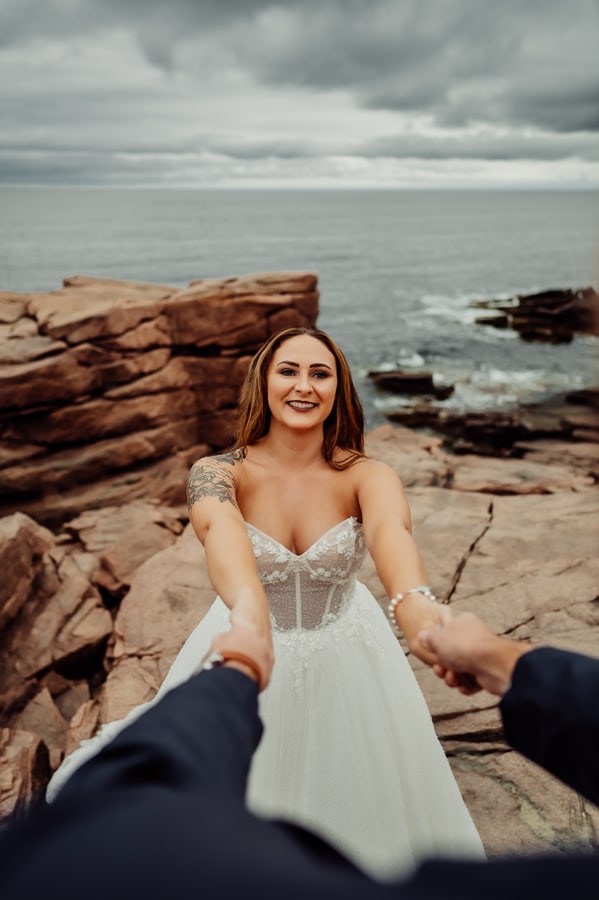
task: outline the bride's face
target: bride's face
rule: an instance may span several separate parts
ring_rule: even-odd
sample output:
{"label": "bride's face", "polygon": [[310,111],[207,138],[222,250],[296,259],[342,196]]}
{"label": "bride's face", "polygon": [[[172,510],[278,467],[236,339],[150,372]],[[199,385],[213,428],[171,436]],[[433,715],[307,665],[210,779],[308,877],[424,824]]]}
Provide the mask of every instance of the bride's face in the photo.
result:
{"label": "bride's face", "polygon": [[308,429],[324,423],[333,409],[337,387],[336,361],[333,355],[321,341],[309,335],[299,335],[286,340],[275,352],[267,372],[267,394],[268,404],[273,420],[296,429]]}

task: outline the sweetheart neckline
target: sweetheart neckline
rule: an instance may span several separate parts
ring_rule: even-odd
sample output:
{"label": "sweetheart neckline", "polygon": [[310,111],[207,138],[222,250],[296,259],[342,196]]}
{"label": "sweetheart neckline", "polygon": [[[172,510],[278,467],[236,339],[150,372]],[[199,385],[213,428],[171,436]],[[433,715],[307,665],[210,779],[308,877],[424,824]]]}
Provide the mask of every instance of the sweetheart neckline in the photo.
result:
{"label": "sweetheart neckline", "polygon": [[246,521],[245,525],[271,541],[283,549],[289,554],[295,558],[300,559],[306,555],[335,530],[348,522],[354,521],[359,525],[363,524],[354,516],[349,516],[332,526],[326,531],[304,551],[300,554],[296,553],[270,535],[251,523]]}

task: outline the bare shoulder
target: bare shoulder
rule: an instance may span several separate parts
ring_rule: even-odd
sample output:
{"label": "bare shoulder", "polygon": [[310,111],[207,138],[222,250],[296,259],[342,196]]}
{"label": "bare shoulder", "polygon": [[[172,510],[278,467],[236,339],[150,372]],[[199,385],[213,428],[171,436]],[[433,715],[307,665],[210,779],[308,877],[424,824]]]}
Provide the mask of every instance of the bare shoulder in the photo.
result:
{"label": "bare shoulder", "polygon": [[401,480],[395,471],[387,464],[381,461],[367,457],[363,457],[352,466],[352,471],[356,480],[358,485],[370,485],[375,483],[401,485]]}
{"label": "bare shoulder", "polygon": [[236,468],[240,466],[245,458],[245,450],[237,449],[215,456],[203,457],[194,463],[190,470],[187,481],[187,499],[189,508],[199,501],[209,497],[215,498],[222,503],[229,502],[237,509],[237,504],[235,496],[236,484]]}
{"label": "bare shoulder", "polygon": [[407,530],[411,532],[411,516],[408,502],[403,485],[399,477],[392,467],[385,463],[372,459],[367,459],[356,468],[357,480],[355,484],[356,495],[364,524],[375,524],[391,517],[400,519]]}

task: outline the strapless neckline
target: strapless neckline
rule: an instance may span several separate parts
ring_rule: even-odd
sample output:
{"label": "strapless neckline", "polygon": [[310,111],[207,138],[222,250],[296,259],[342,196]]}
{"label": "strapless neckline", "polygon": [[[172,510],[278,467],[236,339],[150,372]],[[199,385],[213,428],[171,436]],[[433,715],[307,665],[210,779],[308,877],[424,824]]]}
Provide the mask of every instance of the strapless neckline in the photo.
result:
{"label": "strapless neckline", "polygon": [[332,526],[325,532],[312,544],[304,551],[298,554],[293,551],[276,539],[249,522],[245,522],[246,526],[278,546],[291,556],[297,559],[300,559],[312,551],[322,542],[338,529],[342,526],[349,522],[354,523],[361,526],[362,523],[354,516],[349,516]]}

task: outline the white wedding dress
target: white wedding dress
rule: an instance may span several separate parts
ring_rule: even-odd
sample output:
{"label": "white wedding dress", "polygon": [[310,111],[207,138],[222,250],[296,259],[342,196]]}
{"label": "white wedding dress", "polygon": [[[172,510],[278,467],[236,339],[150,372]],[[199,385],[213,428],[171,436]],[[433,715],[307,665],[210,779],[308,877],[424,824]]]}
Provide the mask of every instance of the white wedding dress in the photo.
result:
{"label": "white wedding dress", "polygon": [[[276,660],[270,685],[260,696],[260,712],[266,728],[251,768],[248,790],[248,806],[259,814],[290,819],[322,834],[376,878],[387,879],[412,868],[420,859],[432,856],[485,858],[482,844],[433,728],[431,717],[413,672],[376,599],[355,577],[366,553],[362,525],[352,516],[333,527],[300,556],[250,524],[246,524],[270,607]],[[228,629],[229,610],[218,597],[178,654],[156,698],[131,712],[123,721],[108,724],[64,761],[47,788],[49,801],[77,767],[166,692],[192,675],[217,632]]]}

